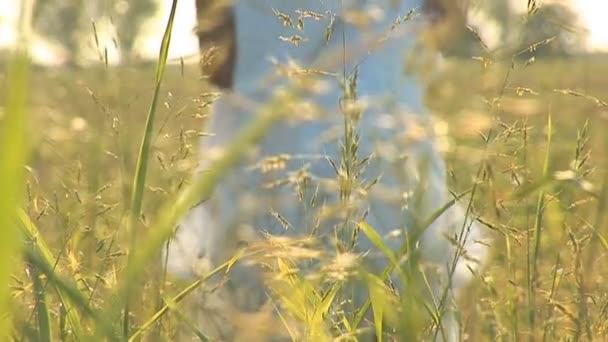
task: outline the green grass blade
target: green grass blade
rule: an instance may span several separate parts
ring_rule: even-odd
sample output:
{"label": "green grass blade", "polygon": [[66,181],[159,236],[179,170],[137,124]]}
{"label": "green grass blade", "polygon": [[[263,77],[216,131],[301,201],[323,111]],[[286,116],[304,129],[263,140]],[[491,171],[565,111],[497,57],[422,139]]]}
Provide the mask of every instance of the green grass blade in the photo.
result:
{"label": "green grass blade", "polygon": [[232,264],[237,261],[241,256],[237,255],[230,260],[224,263],[190,285],[170,300],[170,302],[165,301],[166,304],[159,310],[130,336],[128,342],[136,341],[154,324],[160,320],[163,316],[169,312],[173,305],[178,303],[212,277],[227,269]]}
{"label": "green grass blade", "polygon": [[313,317],[310,328],[311,332],[311,339],[318,341],[332,341],[331,337],[328,333],[326,322],[324,319],[330,313],[330,309],[336,298],[341,288],[342,287],[340,283],[334,283],[330,291],[322,297],[318,299],[320,299],[314,306],[314,312]]}
{"label": "green grass blade", "polygon": [[360,229],[373,244],[388,258],[389,262],[393,265],[393,269],[397,271],[403,283],[406,284],[408,280],[408,278],[402,268],[398,267],[398,259],[395,254],[395,252],[391,250],[391,248],[384,243],[384,241],[374,228],[365,222],[361,222],[359,225]]}
{"label": "green grass blade", "polygon": [[[535,219],[533,241],[534,247],[531,262],[532,263],[528,281],[529,286],[528,291],[529,308],[528,309],[528,317],[530,325],[532,331],[535,331],[536,301],[535,288],[534,284],[538,273],[538,266],[541,244],[541,231],[544,206],[544,200],[545,194],[544,190],[541,190],[538,196]],[[547,178],[549,170],[552,130],[552,123],[551,116],[549,113],[547,125],[547,144],[544,163],[542,173],[543,171],[542,177]]]}
{"label": "green grass blade", "polygon": [[51,264],[48,264],[44,258],[38,253],[29,249],[25,249],[24,256],[26,261],[36,268],[39,272],[47,277],[49,283],[56,287],[59,292],[63,294],[89,317],[92,319],[98,332],[108,340],[112,341],[116,340],[111,323],[98,312],[92,309],[88,304],[88,299],[79,292],[75,287],[68,284],[67,282],[60,278],[53,268]]}
{"label": "green grass blade", "polygon": [[177,305],[171,298],[165,298],[164,300],[167,306],[178,318],[180,322],[184,323],[198,338],[201,341],[206,342],[210,340],[204,333],[197,328],[196,323],[191,320],[187,315],[183,313]]}
{"label": "green grass blade", "polygon": [[[419,240],[422,235],[431,224],[454,205],[462,198],[473,191],[471,189],[456,196],[451,200],[431,214],[413,233],[409,235],[402,244],[396,256],[398,259],[405,255],[412,243]],[[370,308],[371,302],[369,298],[367,300],[355,316],[352,329],[357,329],[365,317],[367,310]],[[380,277],[382,281],[386,281],[392,272],[397,264],[389,263],[383,271]]]}
{"label": "green grass blade", "polygon": [[2,192],[0,204],[0,312],[9,314],[0,318],[0,340],[8,340],[11,332],[11,306],[10,292],[11,276],[18,265],[19,251],[21,247],[18,229],[14,221],[14,213],[20,202],[24,181],[24,166],[27,156],[27,142],[26,137],[28,73],[29,63],[26,55],[21,52],[17,52],[13,55],[7,71],[8,77],[6,84],[10,85],[6,90],[7,112],[0,126],[0,188]]}
{"label": "green grass blade", "polygon": [[396,266],[398,262],[394,252],[386,245],[381,237],[374,228],[365,222],[360,222],[359,225],[360,228],[367,237],[392,263]]}
{"label": "green grass blade", "polygon": [[[151,147],[154,123],[156,115],[159,95],[166,64],[176,10],[177,0],[173,0],[164,35],[161,44],[155,76],[155,86],[152,101],[147,115],[144,133],[138,155],[132,190],[130,216],[128,223],[128,230],[131,235],[131,245],[130,251],[132,251],[136,244],[136,224],[140,217],[143,204],[143,196]],[[125,338],[129,335],[129,317],[130,313],[128,296],[125,300],[125,305],[123,319],[123,334]],[[129,263],[131,259],[129,256]]]}
{"label": "green grass blade", "polygon": [[165,32],[162,41],[155,76],[155,86],[153,96],[146,120],[143,138],[139,150],[133,185],[131,200],[131,215],[132,213],[131,223],[133,227],[141,212],[144,188],[146,177],[154,125],[154,121],[156,116],[159,95],[167,59],[168,51],[170,45],[171,35],[177,3],[177,0],[173,0],[170,14]]}
{"label": "green grass blade", "polygon": [[383,323],[385,310],[387,306],[387,303],[384,291],[383,292],[384,285],[383,281],[378,277],[371,274],[367,274],[367,285],[369,292],[369,299],[371,303],[374,318],[374,322],[376,333],[377,341],[382,342],[383,340]]}
{"label": "green grass blade", "polygon": [[[23,209],[19,209],[17,212],[17,216],[22,233],[26,240],[30,242],[30,245],[33,249],[47,265],[54,265],[56,260],[42,236],[40,235],[39,231],[35,225],[30,219]],[[68,295],[62,291],[59,287],[55,286],[58,298],[64,309],[73,332],[76,337],[82,336],[82,329],[81,320],[77,309],[78,305],[72,301]]]}
{"label": "green grass blade", "polygon": [[36,301],[35,306],[36,306],[38,326],[38,337],[39,341],[52,341],[51,322],[51,318],[50,313],[48,309],[46,295],[46,290],[44,285],[37,270],[33,269],[32,272],[32,277],[34,285],[34,293]]}

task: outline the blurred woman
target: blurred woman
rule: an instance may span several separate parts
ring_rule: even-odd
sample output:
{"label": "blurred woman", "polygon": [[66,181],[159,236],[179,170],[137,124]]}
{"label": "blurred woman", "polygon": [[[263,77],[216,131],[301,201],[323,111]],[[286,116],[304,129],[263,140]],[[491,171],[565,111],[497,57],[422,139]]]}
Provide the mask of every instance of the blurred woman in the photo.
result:
{"label": "blurred woman", "polygon": [[[339,298],[350,299],[356,308],[366,300],[368,292],[360,285],[364,269],[380,275],[387,265],[386,255],[360,229],[360,221],[369,224],[382,239],[382,243],[398,253],[406,238],[420,236],[411,245],[420,256],[419,263],[432,287],[422,295],[441,306],[442,324],[434,329],[436,339],[458,340],[459,330],[452,299],[471,277],[469,267],[474,270],[486,256],[480,229],[458,204],[450,207],[426,228],[423,223],[452,199],[446,186],[446,168],[437,144],[430,115],[423,103],[424,85],[416,73],[406,67],[414,56],[432,68],[438,56],[427,51],[421,38],[429,27],[438,23],[448,10],[440,0],[285,1],[281,0],[220,2],[207,0],[197,0],[198,29],[205,76],[223,93],[213,106],[207,129],[210,135],[201,139],[201,172],[205,171],[248,122],[282,94],[297,94],[296,100],[282,102],[271,109],[283,112],[285,119],[269,131],[258,146],[253,146],[238,168],[230,171],[208,199],[191,210],[181,223],[168,249],[168,269],[175,277],[190,278],[203,275],[229,259],[243,246],[258,246],[279,236],[314,237],[314,247],[322,251],[323,258],[308,257],[302,272],[313,274],[345,255],[356,255],[355,273],[345,276],[353,281],[356,290],[350,298],[346,292]],[[224,340],[264,340],[282,335],[275,331],[257,335],[247,328],[263,329],[257,321],[240,322],[238,318],[262,312],[280,294],[269,285],[277,276],[272,265],[243,261],[232,267],[227,280],[220,276],[207,287],[193,304],[201,330],[210,336]],[[391,277],[402,291],[406,288],[395,275]],[[336,299],[334,312],[349,309],[341,308]],[[315,339],[304,334],[300,339]]]}

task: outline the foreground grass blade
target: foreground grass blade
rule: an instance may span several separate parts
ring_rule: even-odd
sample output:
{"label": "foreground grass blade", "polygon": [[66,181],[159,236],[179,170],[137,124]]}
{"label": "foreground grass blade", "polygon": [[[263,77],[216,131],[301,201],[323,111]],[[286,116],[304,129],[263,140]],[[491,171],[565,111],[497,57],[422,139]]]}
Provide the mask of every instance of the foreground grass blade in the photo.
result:
{"label": "foreground grass blade", "polygon": [[[21,231],[26,240],[30,242],[33,252],[37,253],[42,260],[48,265],[54,265],[56,259],[34,224],[23,210],[20,208],[17,212],[17,217],[20,224]],[[59,300],[65,311],[73,333],[77,338],[82,336],[82,331],[81,320],[77,309],[78,304],[72,301],[70,296],[65,293],[62,289],[54,284],[53,285],[56,291]]]}
{"label": "foreground grass blade", "polygon": [[154,122],[156,116],[158,100],[163,77],[165,69],[173,24],[177,2],[177,0],[173,0],[171,11],[166,30],[162,42],[157,66],[155,76],[155,86],[152,101],[147,115],[144,133],[139,150],[131,198],[131,229],[139,217],[142,207],[144,186],[145,184],[153,132]]}
{"label": "foreground grass blade", "polygon": [[197,337],[201,341],[206,342],[210,340],[204,333],[197,328],[196,323],[185,314],[180,309],[177,305],[178,304],[174,302],[169,298],[165,298],[164,300],[166,304],[173,313],[178,317],[179,321],[186,325]]}
{"label": "foreground grass blade", "polygon": [[[412,244],[419,240],[422,235],[431,224],[454,205],[462,198],[473,191],[469,190],[458,195],[434,212],[413,232],[408,236],[402,244],[396,256],[397,260],[398,260],[409,252],[408,250]],[[368,298],[365,303],[357,313],[354,319],[352,327],[353,330],[357,329],[363,320],[371,304],[371,300]],[[386,281],[389,277],[397,265],[397,264],[390,262],[385,268],[380,276],[381,281]]]}
{"label": "foreground grass blade", "polygon": [[[131,235],[131,246],[130,250],[132,251],[136,244],[136,231],[135,227],[141,214],[144,188],[145,184],[152,139],[154,123],[156,115],[159,95],[166,64],[171,38],[171,34],[173,26],[177,4],[177,0],[173,0],[169,17],[161,45],[159,55],[155,76],[155,84],[153,96],[146,120],[144,135],[140,146],[134,178],[131,199],[130,217],[128,223],[128,230]],[[125,339],[129,334],[129,301],[126,297],[123,320],[123,332]]]}
{"label": "foreground grass blade", "polygon": [[88,317],[92,319],[94,323],[99,335],[104,336],[106,340],[112,341],[117,340],[110,323],[104,316],[91,308],[88,304],[88,299],[81,294],[75,287],[70,285],[58,276],[52,266],[45,261],[39,254],[32,250],[26,249],[24,253],[25,260],[29,263],[41,273],[47,277],[49,283],[53,285],[71,301],[77,305]]}
{"label": "foreground grass blade", "polygon": [[[21,52],[16,52],[8,66],[8,78],[6,84],[10,85],[6,90],[6,97],[7,101],[6,114],[0,125],[0,187],[1,191],[0,208],[0,312],[3,313],[0,319],[0,340],[8,340],[12,330],[10,314],[11,310],[10,287],[12,274],[18,264],[19,252],[21,246],[18,229],[14,221],[14,213],[20,202],[24,181],[24,166],[27,156],[26,124],[27,118],[26,106],[27,100],[28,76],[29,63],[25,54]],[[8,312],[8,317],[3,314]]]}
{"label": "foreground grass blade", "polygon": [[382,280],[376,276],[369,274],[368,277],[367,286],[369,290],[369,297],[371,304],[373,312],[376,337],[378,342],[383,342],[383,326],[384,314],[386,310],[387,306],[386,298],[383,293],[382,288],[384,284]]}
{"label": "foreground grass blade", "polygon": [[203,284],[207,280],[223,271],[228,269],[230,265],[237,261],[241,255],[237,255],[230,260],[219,266],[204,276],[194,282],[174,297],[167,301],[164,302],[167,303],[129,337],[129,342],[138,340],[151,326],[157,322],[173,308],[171,307],[182,301],[187,296]]}
{"label": "foreground grass blade", "polygon": [[409,280],[403,269],[399,267],[397,258],[394,251],[392,251],[390,247],[385,244],[384,241],[374,228],[365,222],[360,222],[359,226],[361,230],[374,245],[377,248],[385,255],[393,266],[393,267],[399,275],[401,280],[406,285]]}
{"label": "foreground grass blade", "polygon": [[371,242],[388,258],[390,262],[397,266],[398,261],[395,255],[394,251],[392,251],[390,247],[385,244],[382,238],[372,226],[365,222],[360,222],[359,225],[360,228]]}
{"label": "foreground grass blade", "polygon": [[50,313],[48,309],[46,291],[44,284],[37,270],[33,269],[32,272],[32,277],[34,285],[34,292],[36,301],[35,305],[36,307],[38,326],[38,341],[52,341],[51,322],[51,318]]}

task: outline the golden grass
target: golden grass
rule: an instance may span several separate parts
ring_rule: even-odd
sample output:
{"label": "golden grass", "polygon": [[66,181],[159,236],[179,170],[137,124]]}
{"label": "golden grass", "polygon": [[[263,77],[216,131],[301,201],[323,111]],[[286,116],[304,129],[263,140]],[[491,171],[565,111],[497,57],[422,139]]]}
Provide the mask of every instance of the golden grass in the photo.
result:
{"label": "golden grass", "polygon": [[[606,185],[608,141],[603,133],[608,126],[608,111],[601,98],[607,86],[604,74],[608,66],[601,58],[578,57],[566,60],[538,60],[532,65],[517,64],[508,71],[509,64],[497,62],[487,67],[476,61],[451,60],[447,69],[431,84],[426,101],[446,127],[446,155],[450,168],[450,184],[454,192],[467,191],[475,184],[474,211],[493,238],[491,259],[460,299],[463,336],[472,341],[496,339],[507,340],[605,339],[607,334],[608,296],[606,252]],[[150,333],[162,340],[171,340],[183,318],[180,301],[198,285],[167,282],[159,268],[154,248],[146,249],[145,243],[134,263],[143,281],[123,283],[125,273],[130,278],[126,254],[132,238],[121,228],[132,207],[133,176],[138,154],[139,137],[155,84],[151,67],[143,66],[136,68],[105,68],[81,70],[44,70],[33,75],[30,88],[28,142],[34,148],[27,169],[23,214],[18,215],[29,244],[38,248],[26,255],[26,261],[44,276],[18,269],[11,280],[14,338],[39,339],[50,331],[55,339],[72,340],[75,335],[115,338],[124,332],[120,322],[129,322],[128,333],[135,340]],[[135,212],[141,212],[140,229],[159,246],[168,230],[158,232],[164,215],[176,215],[158,209],[190,185],[189,175],[198,162],[197,146],[210,98],[199,79],[197,66],[166,66],[164,85],[158,92],[159,105],[150,143],[147,178],[141,190],[145,200]],[[304,316],[316,337],[325,334],[327,297],[315,297],[314,280],[292,275],[277,279],[277,296],[286,296],[284,303],[292,302],[291,316]],[[374,307],[377,322],[392,320],[386,308],[394,303],[381,279],[370,276],[369,283],[377,285],[367,305]],[[132,300],[127,321],[119,310],[100,310],[123,308],[125,285],[138,293]],[[271,255],[279,271],[290,275],[287,255]],[[289,297],[283,283],[298,284],[299,294]],[[243,317],[237,321],[269,321],[263,316]],[[310,249],[294,247],[293,255],[309,253]],[[324,271],[334,275],[338,266],[328,264]],[[316,313],[310,316],[297,309],[308,308]],[[374,230],[364,226],[363,233],[374,236]],[[0,84],[9,84],[6,75],[0,75]],[[255,141],[255,128],[248,137]],[[44,286],[49,281],[54,291]],[[4,113],[3,126],[9,122]]]}

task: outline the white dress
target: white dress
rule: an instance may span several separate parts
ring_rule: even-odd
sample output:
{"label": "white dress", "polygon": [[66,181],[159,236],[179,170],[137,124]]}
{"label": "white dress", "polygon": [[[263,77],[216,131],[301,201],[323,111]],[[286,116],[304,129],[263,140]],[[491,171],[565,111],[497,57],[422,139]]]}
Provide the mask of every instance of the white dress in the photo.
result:
{"label": "white dress", "polygon": [[[201,172],[213,159],[278,91],[299,86],[300,96],[297,104],[286,109],[286,119],[272,129],[236,170],[232,170],[217,187],[209,200],[194,208],[182,222],[170,246],[167,268],[174,276],[186,278],[195,276],[202,271],[193,265],[206,265],[206,271],[229,259],[242,240],[258,239],[266,232],[277,235],[298,236],[314,233],[335,254],[332,240],[335,236],[351,237],[352,231],[340,231],[344,218],[326,217],[318,224],[321,211],[340,203],[336,172],[329,160],[338,168],[341,161],[340,144],[344,138],[343,90],[339,82],[356,70],[356,105],[363,110],[356,127],[360,135],[357,153],[358,160],[373,156],[359,177],[361,182],[370,182],[379,177],[380,181],[365,193],[354,191],[351,197],[356,204],[356,218],[367,212],[366,220],[395,251],[399,248],[407,231],[452,199],[447,190],[445,165],[434,138],[431,119],[423,104],[423,84],[404,69],[408,56],[416,52],[416,38],[425,23],[422,15],[418,14],[421,0],[407,0],[399,4],[393,0],[308,0],[304,1],[268,0],[237,1],[235,5],[237,32],[237,57],[233,93],[224,95],[214,104],[207,132],[214,134],[201,140]],[[445,237],[456,238],[465,223],[464,210],[456,204],[427,229],[420,243],[424,262],[434,263],[444,270],[454,257],[454,245]],[[228,302],[241,310],[254,311],[267,299],[260,277],[255,268],[236,265],[219,301],[207,296],[202,306]],[[458,262],[450,287],[455,291],[471,277],[466,265],[477,267],[473,260],[483,260],[485,253],[478,226],[468,219],[466,247],[468,258]],[[360,233],[354,250],[368,253],[365,261],[379,274],[386,263],[379,251]],[[445,274],[432,287],[439,296],[446,283]],[[233,336],[225,321],[217,333],[228,339]],[[447,327],[451,341],[456,339],[457,324]],[[296,176],[299,172],[306,175],[306,182]]]}

